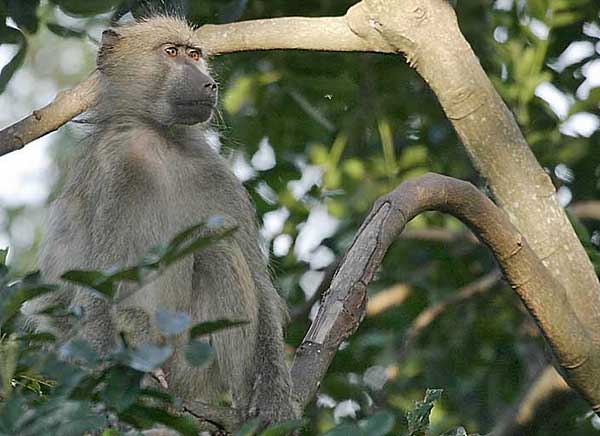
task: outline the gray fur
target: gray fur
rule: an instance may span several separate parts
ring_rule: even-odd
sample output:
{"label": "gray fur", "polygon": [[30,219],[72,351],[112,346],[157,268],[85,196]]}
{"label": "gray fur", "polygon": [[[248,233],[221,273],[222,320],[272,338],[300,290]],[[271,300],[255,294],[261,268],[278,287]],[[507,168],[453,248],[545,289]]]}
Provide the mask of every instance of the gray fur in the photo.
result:
{"label": "gray fur", "polygon": [[[99,69],[103,73],[99,103],[93,115],[95,126],[84,151],[73,165],[62,193],[51,207],[47,237],[40,256],[40,267],[45,278],[56,281],[68,269],[94,269],[134,265],[151,246],[168,242],[175,234],[214,215],[221,215],[239,227],[233,235],[177,263],[156,280],[134,293],[124,287],[119,291],[131,294],[114,308],[85,289],[66,284],[62,293],[37,301],[27,312],[35,312],[58,301],[83,308],[83,324],[73,333],[68,324],[37,316],[39,329],[56,331],[63,337],[79,336],[91,341],[97,349],[106,351],[115,345],[117,330],[125,330],[135,342],[162,341],[153,322],[157,308],[190,313],[194,323],[216,319],[249,320],[250,324],[213,334],[210,338],[218,357],[209,368],[200,370],[188,365],[183,355],[184,336],[178,339],[175,352],[164,368],[171,391],[182,399],[215,401],[226,391],[231,391],[236,406],[248,416],[257,416],[266,422],[293,417],[289,373],[284,360],[283,325],[287,316],[284,304],[272,284],[266,259],[260,249],[254,209],[245,190],[218,153],[210,147],[208,137],[214,134],[206,124],[177,123],[173,106],[178,95],[174,90],[190,81],[181,68],[171,66],[155,43],[200,44],[184,22],[174,18],[160,17],[108,32],[99,55]],[[208,76],[206,64],[202,60],[196,67]]]}

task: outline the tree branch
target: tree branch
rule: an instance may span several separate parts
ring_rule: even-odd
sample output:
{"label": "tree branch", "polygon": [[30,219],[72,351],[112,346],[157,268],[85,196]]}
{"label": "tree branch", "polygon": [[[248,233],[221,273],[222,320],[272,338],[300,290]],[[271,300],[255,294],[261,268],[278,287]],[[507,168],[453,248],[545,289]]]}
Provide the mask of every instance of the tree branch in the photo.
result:
{"label": "tree branch", "polygon": [[[297,49],[317,51],[340,51],[389,52],[389,47],[376,45],[369,43],[352,32],[348,26],[345,17],[322,17],[316,18],[294,17],[282,17],[284,18],[265,19],[217,25],[203,25],[195,31],[204,43],[204,49],[209,56],[247,51],[286,49]],[[59,93],[51,103],[12,125],[0,131],[0,156],[22,148],[28,143],[57,129],[75,117],[93,106],[98,90],[99,72],[95,71],[89,78],[72,89]]]}
{"label": "tree branch", "polygon": [[410,220],[422,212],[433,210],[449,213],[464,222],[492,250],[506,277],[531,314],[550,345],[569,382],[592,406],[595,411],[600,411],[600,362],[592,350],[592,343],[587,330],[576,315],[583,307],[569,304],[564,287],[554,278],[532,250],[525,239],[512,225],[505,214],[470,183],[434,174],[428,174],[416,180],[404,182],[394,191],[378,201],[363,224],[333,278],[329,290],[324,294],[321,307],[302,343],[297,349],[292,369],[295,399],[304,406],[312,399],[340,344],[358,328],[365,314],[367,296],[366,291],[388,248]]}
{"label": "tree branch", "polygon": [[412,291],[411,287],[401,282],[386,289],[381,290],[371,297],[369,298],[367,308],[367,316],[376,316],[396,306],[403,304],[410,295]]}
{"label": "tree branch", "polygon": [[243,423],[242,419],[237,410],[228,407],[211,405],[198,401],[191,401],[185,403],[183,407],[184,412],[190,414],[198,421],[201,426],[201,430],[216,431],[225,431],[229,433],[233,433],[239,429]]}
{"label": "tree branch", "polygon": [[89,78],[72,89],[59,92],[52,102],[12,125],[0,131],[0,156],[22,148],[30,142],[56,130],[67,122],[92,106],[95,101],[99,80],[99,74],[96,70]]}

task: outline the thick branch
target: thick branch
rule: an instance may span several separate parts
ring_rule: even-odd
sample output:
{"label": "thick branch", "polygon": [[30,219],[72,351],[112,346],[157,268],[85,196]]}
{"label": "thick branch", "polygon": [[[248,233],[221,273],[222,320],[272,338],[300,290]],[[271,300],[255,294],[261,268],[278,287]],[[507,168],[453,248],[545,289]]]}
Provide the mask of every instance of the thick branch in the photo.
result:
{"label": "thick branch", "polygon": [[339,345],[357,329],[365,314],[366,289],[390,245],[409,221],[421,212],[435,210],[449,213],[461,220],[491,249],[508,279],[550,344],[562,369],[573,387],[588,400],[596,412],[600,410],[600,362],[592,352],[592,344],[588,332],[576,315],[582,307],[572,307],[567,300],[565,289],[544,266],[523,237],[512,225],[505,214],[471,184],[444,176],[429,174],[414,181],[405,182],[390,194],[379,200],[361,228],[334,276],[330,288],[323,298],[321,307],[303,342],[297,350],[292,370],[295,397],[304,406],[312,399]]}
{"label": "thick branch", "polygon": [[196,30],[204,44],[209,55],[214,55],[246,51],[285,49],[296,49],[318,51],[331,51],[352,52],[361,51],[386,52],[388,51],[369,43],[349,30],[344,17],[320,17],[316,18],[298,17],[282,17],[284,18],[263,19],[218,25],[205,25]]}

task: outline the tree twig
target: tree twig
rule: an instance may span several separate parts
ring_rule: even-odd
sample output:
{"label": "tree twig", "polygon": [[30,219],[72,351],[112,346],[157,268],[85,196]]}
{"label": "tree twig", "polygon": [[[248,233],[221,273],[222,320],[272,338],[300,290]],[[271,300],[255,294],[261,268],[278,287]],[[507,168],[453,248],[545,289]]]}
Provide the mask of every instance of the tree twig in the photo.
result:
{"label": "tree twig", "polygon": [[573,214],[582,220],[591,220],[600,221],[600,201],[590,200],[588,201],[583,201],[572,204],[569,208]]}
{"label": "tree twig", "polygon": [[375,316],[388,310],[395,306],[403,304],[410,295],[412,291],[411,287],[403,283],[399,283],[388,288],[381,290],[369,298],[367,308],[367,316]]}
{"label": "tree twig", "polygon": [[487,274],[459,289],[455,293],[422,311],[413,321],[404,336],[402,346],[400,352],[400,360],[411,347],[419,335],[428,327],[443,313],[450,307],[457,305],[477,296],[481,295],[493,288],[501,279],[503,274],[498,270],[493,270]]}

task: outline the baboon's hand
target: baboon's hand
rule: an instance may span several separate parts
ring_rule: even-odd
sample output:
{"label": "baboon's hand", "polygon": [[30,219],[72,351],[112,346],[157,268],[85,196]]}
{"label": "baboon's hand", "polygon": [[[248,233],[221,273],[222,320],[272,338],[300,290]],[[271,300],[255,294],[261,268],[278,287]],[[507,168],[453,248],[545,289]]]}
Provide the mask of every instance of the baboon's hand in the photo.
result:
{"label": "baboon's hand", "polygon": [[166,376],[162,368],[158,368],[152,372],[153,377],[156,379],[163,389],[168,390],[169,387],[166,378]]}

